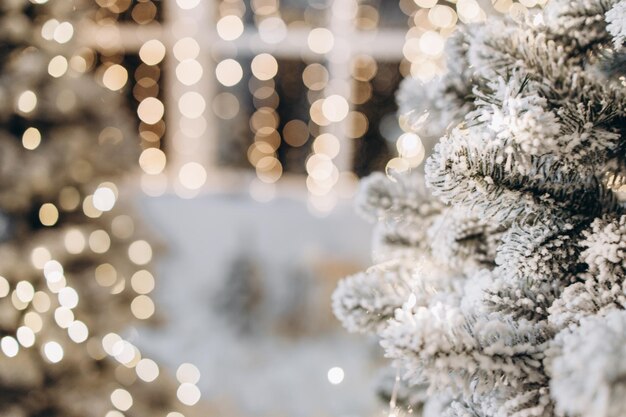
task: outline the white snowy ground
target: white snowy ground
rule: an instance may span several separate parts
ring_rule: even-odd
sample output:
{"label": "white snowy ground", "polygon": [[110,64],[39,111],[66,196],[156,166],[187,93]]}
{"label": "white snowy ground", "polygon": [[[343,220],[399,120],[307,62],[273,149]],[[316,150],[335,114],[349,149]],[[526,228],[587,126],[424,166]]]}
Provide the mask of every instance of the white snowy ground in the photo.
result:
{"label": "white snowy ground", "polygon": [[[173,373],[182,362],[194,363],[201,371],[200,387],[203,401],[219,405],[223,415],[235,416],[342,417],[364,417],[378,415],[381,408],[374,397],[372,377],[375,371],[373,361],[379,354],[376,346],[357,336],[351,336],[338,326],[330,311],[330,293],[335,283],[318,275],[303,289],[291,286],[291,277],[286,271],[294,266],[305,268],[326,263],[365,267],[370,261],[371,227],[359,219],[347,203],[335,209],[328,217],[320,218],[310,214],[304,201],[280,198],[267,203],[259,203],[244,195],[217,194],[184,200],[172,195],[142,200],[141,205],[149,224],[168,247],[167,253],[158,261],[156,298],[158,312],[165,321],[164,325],[156,329],[139,328],[136,342],[148,355],[167,365]],[[244,336],[233,331],[212,306],[214,295],[232,266],[230,262],[244,245],[263,265],[264,306],[260,310],[256,334]],[[310,305],[295,320],[307,329],[307,333],[289,337],[276,331],[272,322],[282,304],[292,303],[298,291],[307,293],[296,298]],[[336,365],[344,370],[345,378],[339,385],[332,385],[327,378],[328,370]]]}

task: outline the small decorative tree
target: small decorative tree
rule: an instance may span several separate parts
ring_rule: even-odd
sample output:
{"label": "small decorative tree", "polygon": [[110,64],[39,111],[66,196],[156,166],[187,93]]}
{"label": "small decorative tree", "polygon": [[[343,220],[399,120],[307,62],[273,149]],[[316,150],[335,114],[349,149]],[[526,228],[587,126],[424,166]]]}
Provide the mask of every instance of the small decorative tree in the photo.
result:
{"label": "small decorative tree", "polygon": [[[122,96],[100,87],[89,69],[95,56],[94,52],[74,47],[75,18],[81,16],[89,2],[7,0],[0,4],[0,175],[0,402],[0,415],[15,417],[55,416],[62,417],[100,417],[133,416],[164,416],[180,407],[175,392],[154,362],[141,356],[138,349],[119,335],[136,319],[146,319],[153,314],[154,305],[146,294],[153,288],[153,276],[145,269],[151,258],[153,248],[142,238],[139,226],[122,205],[120,191],[114,182],[134,166],[138,153],[138,145],[131,120],[124,109]],[[147,385],[137,378],[157,383]]]}

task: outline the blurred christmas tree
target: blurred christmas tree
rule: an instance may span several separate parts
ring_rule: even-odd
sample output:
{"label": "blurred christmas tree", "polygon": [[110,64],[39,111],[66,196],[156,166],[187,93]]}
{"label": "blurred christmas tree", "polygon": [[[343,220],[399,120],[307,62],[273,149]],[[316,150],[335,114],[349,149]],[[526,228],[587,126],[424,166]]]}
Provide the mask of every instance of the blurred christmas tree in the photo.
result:
{"label": "blurred christmas tree", "polygon": [[[180,408],[174,390],[153,361],[142,357],[138,349],[119,335],[133,320],[150,318],[155,306],[147,294],[153,289],[153,277],[146,268],[152,257],[152,247],[140,236],[139,227],[122,206],[118,185],[122,174],[133,168],[138,154],[138,142],[132,133],[134,124],[125,111],[121,95],[102,88],[89,70],[94,66],[94,51],[75,47],[76,23],[93,5],[87,1],[48,1],[5,0],[0,5],[0,379],[0,415],[20,417],[33,416],[109,416],[182,416],[172,411]],[[197,401],[184,395],[180,400],[189,403]]]}
{"label": "blurred christmas tree", "polygon": [[380,174],[365,180],[359,208],[379,223],[376,240],[378,266],[343,281],[334,295],[335,313],[349,330],[378,333],[387,356],[393,358],[410,389],[395,392],[426,416],[465,417],[524,417],[528,416],[617,417],[626,414],[626,363],[624,330],[626,326],[626,218],[621,197],[626,171],[626,100],[622,58],[626,16],[626,0],[551,0],[544,9],[517,21],[493,19],[487,25],[470,27],[456,34],[449,46],[449,74],[426,88],[407,82],[400,97],[405,124],[420,133],[442,136],[425,166],[425,182],[438,199],[431,198],[418,174],[398,175],[391,180]]}

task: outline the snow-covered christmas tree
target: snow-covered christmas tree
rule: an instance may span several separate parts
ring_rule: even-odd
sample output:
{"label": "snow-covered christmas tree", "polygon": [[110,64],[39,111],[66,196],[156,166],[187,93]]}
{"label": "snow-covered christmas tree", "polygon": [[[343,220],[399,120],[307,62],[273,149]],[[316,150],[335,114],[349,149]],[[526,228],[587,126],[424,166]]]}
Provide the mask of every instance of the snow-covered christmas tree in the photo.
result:
{"label": "snow-covered christmas tree", "polygon": [[420,173],[397,175],[390,179],[379,173],[365,180],[358,207],[378,224],[374,250],[377,266],[342,281],[334,295],[335,314],[349,330],[378,333],[387,356],[392,359],[409,388],[403,396],[415,398],[412,407],[423,407],[424,416],[486,417],[539,416],[618,417],[626,414],[626,216],[619,198],[626,167],[626,92],[623,65],[623,46],[626,30],[626,1],[609,0],[550,0],[544,9],[529,15],[523,23],[493,18],[485,25],[463,28],[449,41],[449,74],[427,87],[406,81],[399,99],[404,122],[419,133],[442,136],[425,166],[425,184]]}
{"label": "snow-covered christmas tree", "polygon": [[148,294],[153,288],[153,277],[147,268],[152,256],[152,247],[142,236],[141,229],[122,202],[121,175],[133,168],[138,155],[138,141],[133,134],[133,121],[124,110],[123,95],[102,88],[90,70],[94,66],[95,52],[76,47],[75,19],[91,6],[89,2],[7,0],[0,3],[0,224],[0,415],[15,417],[39,416],[78,417],[161,416],[182,417],[175,411],[185,407],[176,399],[176,390],[151,359],[143,358],[131,341],[123,339],[124,331],[136,319],[149,319],[155,308]]}

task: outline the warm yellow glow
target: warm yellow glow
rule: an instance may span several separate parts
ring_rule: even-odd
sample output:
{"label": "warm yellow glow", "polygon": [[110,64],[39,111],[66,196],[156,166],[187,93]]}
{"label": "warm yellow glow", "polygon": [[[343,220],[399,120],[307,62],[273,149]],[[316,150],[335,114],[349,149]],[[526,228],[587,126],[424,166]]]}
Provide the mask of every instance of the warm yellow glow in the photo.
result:
{"label": "warm yellow glow", "polygon": [[349,105],[347,101],[344,97],[335,94],[328,97],[323,101],[322,107],[322,111],[325,118],[332,122],[337,122],[341,121],[347,117],[349,110]]}
{"label": "warm yellow glow", "polygon": [[153,175],[160,174],[164,169],[166,165],[166,156],[164,152],[157,148],[146,148],[141,154],[139,158],[139,163],[144,172],[148,174]]}
{"label": "warm yellow glow", "polygon": [[393,173],[395,172],[400,173],[408,171],[410,168],[409,162],[405,159],[398,157],[390,160],[387,164],[385,168],[387,175],[391,178],[393,178]]}
{"label": "warm yellow glow", "polygon": [[454,9],[448,6],[444,5],[436,5],[429,11],[428,16],[429,21],[436,27],[445,28],[453,28],[457,21],[457,15]]}
{"label": "warm yellow glow", "polygon": [[320,54],[324,54],[329,52],[333,48],[334,44],[334,37],[331,31],[325,28],[315,28],[309,33],[307,41],[309,48],[314,52]]}
{"label": "warm yellow glow", "polygon": [[45,264],[51,260],[51,255],[48,249],[40,246],[33,249],[31,253],[31,261],[35,267],[39,269],[43,269]]}
{"label": "warm yellow glow", "polygon": [[233,86],[237,84],[242,79],[243,75],[243,71],[239,63],[233,59],[226,59],[218,63],[215,70],[216,78],[222,85],[227,86]]}
{"label": "warm yellow glow", "polygon": [[444,49],[445,43],[444,39],[438,32],[432,31],[427,31],[421,36],[419,44],[422,51],[426,54],[432,56],[438,56],[442,54]]}
{"label": "warm yellow glow", "polygon": [[35,335],[33,331],[29,327],[25,326],[20,326],[16,332],[16,337],[19,343],[23,346],[27,348],[33,346],[35,342]]}
{"label": "warm yellow glow", "polygon": [[196,60],[192,59],[188,59],[179,63],[176,68],[176,74],[177,78],[181,83],[185,85],[190,86],[197,83],[201,78],[203,74],[203,70],[201,65]]}
{"label": "warm yellow glow", "polygon": [[192,190],[198,189],[204,185],[206,181],[207,177],[206,171],[203,166],[198,163],[194,162],[189,162],[182,166],[179,172],[178,178],[181,184],[186,188]]}
{"label": "warm yellow glow", "polygon": [[150,318],[154,314],[155,308],[153,301],[148,296],[144,295],[140,295],[135,297],[131,303],[131,310],[134,316],[140,320],[144,320]]}
{"label": "warm yellow glow", "polygon": [[328,82],[329,78],[329,74],[327,69],[322,65],[318,63],[313,63],[308,65],[305,69],[302,74],[302,78],[304,83],[308,88],[312,90],[317,91],[321,90],[325,88]]}
{"label": "warm yellow glow", "polygon": [[130,244],[128,249],[128,253],[130,260],[134,263],[138,265],[144,265],[150,262],[152,258],[152,248],[149,243],[144,240],[139,240]]}
{"label": "warm yellow glow", "polygon": [[269,80],[276,76],[278,69],[278,63],[276,59],[271,55],[266,53],[262,53],[254,57],[251,63],[251,69],[254,76],[260,80]]}
{"label": "warm yellow glow", "polygon": [[308,141],[309,137],[309,132],[308,125],[304,121],[295,119],[286,123],[283,129],[283,138],[290,146],[297,147],[304,145]]}
{"label": "warm yellow glow", "polygon": [[39,130],[33,127],[28,127],[24,132],[22,136],[22,143],[23,147],[29,150],[34,150],[40,145],[41,141],[41,134]]}
{"label": "warm yellow glow", "polygon": [[124,87],[128,79],[128,74],[125,68],[117,64],[115,64],[110,66],[104,71],[103,76],[103,83],[107,88],[111,90],[116,91]]}
{"label": "warm yellow glow", "polygon": [[201,394],[199,390],[194,384],[184,383],[180,385],[177,391],[177,396],[180,402],[186,405],[191,406],[196,404],[200,400]]}
{"label": "warm yellow glow", "polygon": [[58,78],[65,74],[68,68],[68,62],[66,58],[60,55],[57,55],[51,59],[48,65],[48,72],[53,78]]}
{"label": "warm yellow glow", "polygon": [[111,394],[110,398],[112,405],[121,411],[127,411],[132,407],[133,403],[133,399],[130,393],[123,389],[115,389]]}
{"label": "warm yellow glow", "polygon": [[88,239],[89,246],[94,253],[100,253],[98,254],[106,253],[109,249],[111,245],[111,241],[110,237],[106,231],[102,230],[96,230],[91,233]]}
{"label": "warm yellow glow", "polygon": [[66,211],[71,211],[77,208],[80,203],[80,194],[75,187],[68,186],[62,188],[59,195],[59,203],[62,209]]}
{"label": "warm yellow glow", "polygon": [[41,32],[42,37],[47,40],[53,40],[54,32],[55,30],[58,26],[60,22],[58,20],[54,19],[49,19],[51,20],[48,20],[42,25]]}
{"label": "warm yellow glow", "polygon": [[83,200],[83,211],[87,217],[93,218],[97,218],[101,216],[102,212],[96,208],[93,204],[93,197],[94,196],[90,195]]}
{"label": "warm yellow glow", "polygon": [[38,291],[34,293],[32,304],[36,311],[40,313],[44,313],[48,311],[51,306],[51,302],[50,298],[46,292]]}
{"label": "warm yellow glow", "polygon": [[68,42],[72,38],[74,33],[74,29],[71,23],[67,22],[63,22],[59,24],[54,30],[53,35],[54,40],[59,43],[63,44]]}
{"label": "warm yellow glow", "polygon": [[138,377],[142,380],[146,382],[151,382],[155,380],[159,375],[159,369],[157,364],[152,360],[144,358],[140,360],[137,364],[135,369]]}
{"label": "warm yellow glow", "polygon": [[0,341],[0,348],[4,354],[8,357],[14,357],[18,354],[19,350],[19,346],[17,340],[10,336],[4,336]]}
{"label": "warm yellow glow", "polygon": [[43,272],[45,277],[48,282],[58,282],[62,280],[64,272],[63,266],[59,262],[55,260],[49,260],[44,263],[43,268]]}
{"label": "warm yellow glow", "polygon": [[189,59],[195,59],[198,57],[200,50],[199,44],[193,38],[187,37],[179,40],[174,44],[173,51],[175,58],[179,61],[183,61]]}
{"label": "warm yellow glow", "polygon": [[156,98],[152,97],[148,97],[141,102],[138,106],[137,113],[140,119],[145,123],[150,125],[155,124],[161,120],[164,114],[164,106],[162,102]]}
{"label": "warm yellow glow", "polygon": [[176,372],[176,379],[181,383],[197,384],[200,379],[200,372],[198,368],[194,365],[190,363],[182,363],[178,368]]}
{"label": "warm yellow glow", "polygon": [[77,343],[81,343],[87,340],[89,333],[87,326],[82,322],[76,319],[68,328],[68,334],[71,340]]}
{"label": "warm yellow glow", "polygon": [[225,40],[230,41],[234,40],[240,37],[244,30],[244,26],[242,20],[238,16],[232,15],[228,15],[223,17],[217,22],[216,29],[218,34],[221,38]]}
{"label": "warm yellow glow", "polygon": [[59,216],[58,210],[54,204],[50,203],[45,203],[40,207],[39,214],[39,218],[42,225],[47,226],[52,226],[56,224],[58,220]]}
{"label": "warm yellow glow", "polygon": [[99,210],[104,212],[112,210],[115,204],[116,200],[116,195],[115,191],[111,188],[106,186],[101,186],[96,189],[93,195],[93,203],[95,208]]}
{"label": "warm yellow glow", "polygon": [[153,290],[155,286],[155,282],[154,278],[150,272],[146,270],[141,270],[136,272],[135,272],[131,278],[131,286],[136,293],[141,294],[148,294]]}
{"label": "warm yellow glow", "polygon": [[74,314],[71,309],[62,306],[55,309],[54,314],[54,319],[58,326],[64,329],[68,328],[74,320]]}
{"label": "warm yellow glow", "polygon": [[15,291],[17,297],[21,302],[25,303],[29,303],[33,299],[34,293],[34,288],[30,282],[26,281],[21,281],[17,283]]}
{"label": "warm yellow glow", "polygon": [[29,113],[33,111],[37,105],[37,97],[34,92],[30,90],[26,90],[19,95],[17,103],[17,109],[24,113]]}
{"label": "warm yellow glow", "polygon": [[182,115],[191,119],[200,117],[204,113],[206,106],[206,102],[202,95],[194,91],[190,91],[183,94],[180,98],[178,102],[178,108]]}
{"label": "warm yellow glow", "polygon": [[85,247],[86,241],[84,236],[80,230],[76,229],[71,229],[66,232],[65,236],[64,241],[65,246],[68,252],[72,254],[77,254],[83,251]]}
{"label": "warm yellow glow", "polygon": [[58,296],[58,300],[60,305],[69,309],[73,309],[78,305],[79,297],[77,291],[70,287],[65,287],[59,291]]}
{"label": "warm yellow glow", "polygon": [[165,46],[158,40],[154,39],[146,42],[142,45],[139,51],[139,55],[142,61],[148,65],[155,65],[161,62],[165,56],[166,50]]}
{"label": "warm yellow glow", "polygon": [[44,344],[42,349],[44,356],[49,362],[54,363],[58,363],[63,359],[64,353],[62,346],[58,342],[51,341]]}
{"label": "warm yellow glow", "polygon": [[114,285],[118,277],[116,269],[109,263],[105,263],[100,265],[95,268],[95,279],[98,284],[103,287],[109,287]]}
{"label": "warm yellow glow", "polygon": [[24,324],[29,328],[35,333],[37,333],[41,331],[43,327],[43,322],[40,315],[32,311],[28,311],[24,316]]}
{"label": "warm yellow glow", "polygon": [[313,143],[313,149],[315,153],[327,155],[329,158],[333,158],[338,155],[340,148],[340,144],[339,139],[335,136],[329,133],[325,133],[318,136]]}

